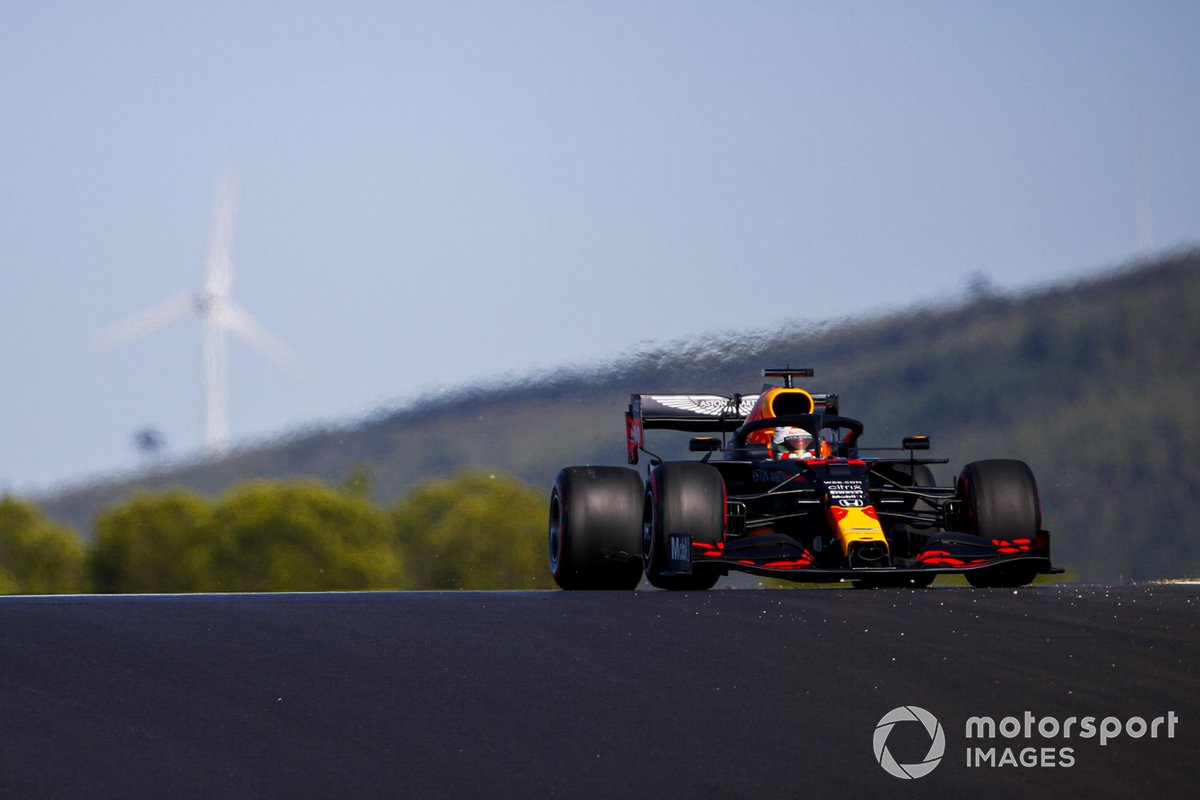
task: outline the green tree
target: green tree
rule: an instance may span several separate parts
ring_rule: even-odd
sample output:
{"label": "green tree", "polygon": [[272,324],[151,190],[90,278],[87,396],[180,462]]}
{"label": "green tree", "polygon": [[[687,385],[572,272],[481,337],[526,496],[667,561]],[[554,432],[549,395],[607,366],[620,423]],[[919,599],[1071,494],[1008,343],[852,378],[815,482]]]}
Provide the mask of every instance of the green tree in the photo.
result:
{"label": "green tree", "polygon": [[123,504],[100,511],[94,524],[96,536],[90,556],[90,569],[95,590],[101,592],[143,593],[204,591],[217,583],[214,573],[214,551],[210,537],[214,514],[210,502],[181,489],[158,493],[140,492]]}
{"label": "green tree", "polygon": [[86,590],[85,561],[85,549],[78,537],[68,529],[48,521],[35,506],[6,495],[0,499],[0,593],[41,594],[77,593]]}
{"label": "green tree", "polygon": [[251,482],[235,488],[216,505],[210,533],[216,582],[212,589],[227,591],[313,591],[397,588],[401,577],[401,559],[393,545],[387,516],[360,494],[340,492],[317,482]]}
{"label": "green tree", "polygon": [[547,564],[545,533],[547,521],[547,500],[541,493],[509,477],[471,471],[448,479],[427,480],[391,510],[398,543],[405,555],[407,587],[421,589],[502,589],[547,588],[553,585]]}

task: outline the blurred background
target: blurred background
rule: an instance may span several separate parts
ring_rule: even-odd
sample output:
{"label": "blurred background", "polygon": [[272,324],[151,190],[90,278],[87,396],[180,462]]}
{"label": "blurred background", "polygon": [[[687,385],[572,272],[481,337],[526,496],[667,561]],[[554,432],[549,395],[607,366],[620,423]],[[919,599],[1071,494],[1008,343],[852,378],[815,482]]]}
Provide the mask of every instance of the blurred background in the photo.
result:
{"label": "blurred background", "polygon": [[[1191,403],[1161,330],[1114,327],[1110,320],[1155,318],[1186,343],[1197,314],[1191,250],[1200,238],[1199,6],[1173,2],[950,3],[632,2],[581,3],[221,2],[206,3],[6,4],[0,34],[0,176],[0,357],[7,380],[0,396],[0,491],[33,501],[87,539],[97,511],[141,488],[178,484],[210,497],[251,478],[313,477],[337,486],[367,474],[374,502],[393,503],[419,482],[468,466],[511,473],[540,491],[554,465],[619,453],[621,396],[631,390],[753,391],[768,355],[819,368],[820,389],[859,391],[843,408],[890,428],[948,425],[966,458],[1009,453],[964,451],[1013,440],[1007,403],[1063,408],[1080,401],[1079,380],[1064,380],[1061,395],[1005,398],[1015,387],[965,381],[962,370],[1002,363],[1017,372],[1039,357],[1043,376],[1107,374],[1097,392],[1135,368],[1156,412]],[[511,403],[511,414],[464,430],[488,403],[462,399],[481,385]],[[918,333],[907,374],[870,358]],[[963,416],[945,411],[946,390],[917,384],[944,372],[965,395]],[[395,432],[439,411],[452,414],[439,436]],[[1079,510],[1080,520],[1122,536],[1129,520]],[[977,331],[982,350],[950,355],[985,316],[994,327]],[[501,445],[479,437],[509,427],[529,432]],[[1121,567],[1092,574],[1147,574],[1127,553]],[[1132,442],[1146,439],[1143,419],[1118,426]],[[1051,485],[1055,461],[1033,456],[1044,484]],[[1162,480],[1193,482],[1177,460]],[[1082,343],[1124,331],[1088,356]],[[1096,404],[1097,420],[1130,411]],[[1073,430],[1051,453],[1093,433]],[[519,410],[542,423],[512,427]],[[1058,491],[1077,499],[1081,476]],[[1037,317],[1003,316],[1032,305]]]}

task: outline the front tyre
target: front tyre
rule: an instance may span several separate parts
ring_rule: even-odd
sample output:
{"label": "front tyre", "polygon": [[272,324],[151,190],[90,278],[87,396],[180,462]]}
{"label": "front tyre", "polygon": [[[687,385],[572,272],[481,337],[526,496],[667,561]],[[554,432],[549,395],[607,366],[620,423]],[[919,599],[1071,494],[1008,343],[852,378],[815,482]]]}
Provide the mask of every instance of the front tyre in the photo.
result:
{"label": "front tyre", "polygon": [[642,530],[643,483],[637,472],[631,469],[616,467],[572,467],[561,470],[557,477],[550,498],[548,537],[550,568],[556,583],[565,590],[597,589],[610,590],[632,590],[639,584],[642,572],[640,554]]}
{"label": "front tyre", "polygon": [[712,565],[693,562],[690,574],[673,574],[668,572],[670,534],[687,534],[693,542],[717,545],[724,541],[725,506],[724,480],[716,468],[700,462],[667,462],[654,469],[646,492],[642,541],[644,567],[647,580],[654,586],[661,589],[702,591],[712,588],[720,577],[720,569]]}
{"label": "front tyre", "polygon": [[[1035,539],[1041,527],[1041,504],[1036,482],[1030,467],[1022,461],[998,459],[974,462],[964,467],[957,484],[957,496],[962,500],[965,532],[990,541],[1024,538]],[[967,572],[965,576],[971,585],[979,588],[1016,587],[1029,584],[1037,575],[1037,567],[1018,563],[985,570]]]}

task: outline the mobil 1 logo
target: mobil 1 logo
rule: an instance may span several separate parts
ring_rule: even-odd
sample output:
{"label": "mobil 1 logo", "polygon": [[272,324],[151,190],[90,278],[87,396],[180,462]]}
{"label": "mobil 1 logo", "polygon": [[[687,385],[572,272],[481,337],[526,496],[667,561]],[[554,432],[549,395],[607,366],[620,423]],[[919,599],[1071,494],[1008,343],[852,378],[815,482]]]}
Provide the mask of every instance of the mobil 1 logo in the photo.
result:
{"label": "mobil 1 logo", "polygon": [[667,569],[673,572],[690,573],[692,562],[691,558],[692,544],[692,539],[691,535],[673,534],[668,536],[668,552]]}

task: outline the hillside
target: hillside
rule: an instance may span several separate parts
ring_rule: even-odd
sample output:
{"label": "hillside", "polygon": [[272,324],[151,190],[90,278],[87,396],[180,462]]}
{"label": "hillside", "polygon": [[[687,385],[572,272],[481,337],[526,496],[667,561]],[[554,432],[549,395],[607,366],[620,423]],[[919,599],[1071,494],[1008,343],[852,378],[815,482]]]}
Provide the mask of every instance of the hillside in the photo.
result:
{"label": "hillside", "polygon": [[812,366],[818,373],[811,386],[841,394],[843,412],[868,423],[863,445],[893,445],[906,433],[932,434],[935,453],[952,459],[937,477],[948,482],[964,462],[978,458],[1019,457],[1029,461],[1041,484],[1046,525],[1054,533],[1056,560],[1084,580],[1124,580],[1200,574],[1200,526],[1191,522],[1194,490],[1200,486],[1200,411],[1195,400],[1200,384],[1193,367],[1200,362],[1200,251],[1189,251],[1149,264],[1019,295],[980,295],[945,309],[928,308],[860,321],[841,321],[810,332],[802,328],[666,345],[587,372],[553,375],[432,398],[344,427],[309,431],[241,451],[220,462],[178,465],[162,472],[73,489],[39,501],[45,511],[88,536],[91,514],[136,489],[181,485],[211,495],[252,477],[314,476],[336,484],[369,474],[375,499],[390,502],[422,479],[470,467],[502,470],[536,485],[547,486],[560,466],[575,463],[621,463],[624,457],[622,411],[633,391],[755,391],[761,384],[760,369],[768,365]]}

